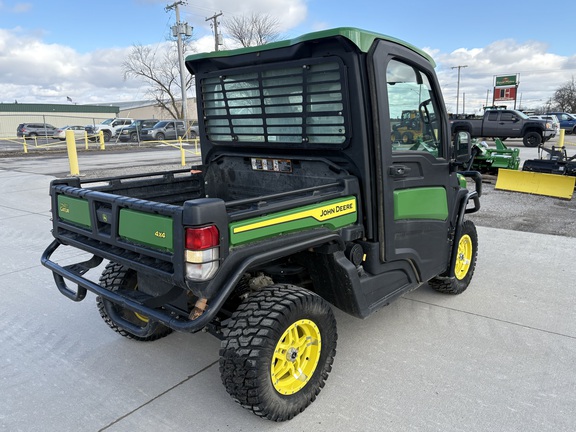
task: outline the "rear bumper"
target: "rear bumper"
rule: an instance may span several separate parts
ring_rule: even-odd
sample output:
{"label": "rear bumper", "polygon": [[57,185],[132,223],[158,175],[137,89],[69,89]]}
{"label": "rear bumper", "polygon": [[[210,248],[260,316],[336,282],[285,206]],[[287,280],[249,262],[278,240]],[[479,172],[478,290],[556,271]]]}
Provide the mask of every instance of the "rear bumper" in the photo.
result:
{"label": "rear bumper", "polygon": [[[200,295],[208,299],[208,306],[203,314],[193,320],[189,319],[187,312],[177,310],[169,305],[157,306],[157,298],[139,293],[137,297],[125,292],[121,293],[109,290],[83,276],[88,270],[97,267],[104,259],[95,255],[89,260],[71,265],[63,266],[51,260],[51,256],[62,244],[58,239],[54,240],[42,254],[41,263],[52,271],[57,288],[64,295],[74,301],[82,301],[89,291],[125,308],[144,315],[177,331],[188,332],[197,332],[208,326],[218,313],[248,268],[304,250],[332,242],[337,243],[340,250],[344,250],[344,245],[337,233],[327,229],[321,228],[285,235],[259,243],[237,248],[224,260],[218,273],[206,286]],[[76,291],[68,287],[66,280],[78,286]]]}

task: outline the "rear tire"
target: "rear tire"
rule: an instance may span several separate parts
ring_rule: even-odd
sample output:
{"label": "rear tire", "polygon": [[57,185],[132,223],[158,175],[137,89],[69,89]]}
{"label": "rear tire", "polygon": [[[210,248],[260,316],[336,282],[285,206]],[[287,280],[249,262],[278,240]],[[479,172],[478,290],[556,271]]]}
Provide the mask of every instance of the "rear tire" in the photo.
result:
{"label": "rear tire", "polygon": [[431,287],[437,291],[449,294],[459,294],[465,291],[468,287],[474,274],[477,257],[478,245],[478,239],[476,227],[472,221],[467,220],[463,223],[460,235],[455,244],[458,249],[456,260],[454,264],[454,277],[435,277],[428,282]]}
{"label": "rear tire", "polygon": [[220,351],[220,370],[222,381],[228,393],[241,405],[261,417],[275,421],[289,420],[301,412],[314,401],[324,385],[332,366],[336,350],[337,335],[335,318],[329,305],[319,296],[302,288],[291,285],[274,285],[250,294],[241,304],[224,326],[224,337]]}
{"label": "rear tire", "polygon": [[[133,339],[139,341],[153,341],[166,336],[172,332],[171,329],[157,322],[149,320],[147,317],[128,309],[124,308],[98,296],[97,299],[97,306],[101,316],[108,326],[121,335],[129,339]],[[100,285],[111,291],[124,290],[137,290],[137,277],[136,272],[132,270],[115,263],[110,262],[105,268],[100,278]],[[134,334],[112,319],[107,310],[109,308],[113,308],[116,313],[120,314],[122,318],[139,327],[146,330],[148,335],[144,337]]]}

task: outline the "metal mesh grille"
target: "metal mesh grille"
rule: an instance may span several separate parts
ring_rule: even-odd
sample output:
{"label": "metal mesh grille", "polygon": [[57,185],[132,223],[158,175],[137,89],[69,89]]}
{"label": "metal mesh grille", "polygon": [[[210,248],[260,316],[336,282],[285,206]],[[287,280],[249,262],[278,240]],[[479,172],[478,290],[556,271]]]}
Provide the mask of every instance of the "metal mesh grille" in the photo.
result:
{"label": "metal mesh grille", "polygon": [[347,100],[343,67],[337,59],[320,62],[292,63],[287,67],[277,68],[273,66],[247,72],[231,73],[227,70],[228,75],[203,78],[202,84],[203,106],[206,132],[211,142],[226,144],[233,143],[244,144],[291,145],[302,144],[308,147],[318,145],[342,146],[347,141]]}

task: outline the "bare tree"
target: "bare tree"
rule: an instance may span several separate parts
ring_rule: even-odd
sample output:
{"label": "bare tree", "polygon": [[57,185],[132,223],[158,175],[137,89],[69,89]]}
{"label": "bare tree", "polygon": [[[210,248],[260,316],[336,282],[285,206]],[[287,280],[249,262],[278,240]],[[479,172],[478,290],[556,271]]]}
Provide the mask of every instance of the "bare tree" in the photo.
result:
{"label": "bare tree", "polygon": [[257,46],[278,40],[280,36],[279,29],[279,21],[268,14],[256,13],[249,15],[235,16],[224,21],[223,25],[229,37],[240,44],[244,47]]}
{"label": "bare tree", "polygon": [[574,77],[569,81],[555,91],[552,101],[560,111],[572,113],[576,112],[576,83]]}
{"label": "bare tree", "polygon": [[[148,97],[156,102],[159,107],[166,111],[175,119],[183,118],[182,104],[177,102],[181,99],[181,92],[177,46],[172,47],[166,44],[155,47],[145,46],[138,44],[133,46],[132,50],[122,65],[125,80],[129,78],[141,79],[149,85],[147,92]],[[186,72],[186,88],[190,89],[194,77]]]}

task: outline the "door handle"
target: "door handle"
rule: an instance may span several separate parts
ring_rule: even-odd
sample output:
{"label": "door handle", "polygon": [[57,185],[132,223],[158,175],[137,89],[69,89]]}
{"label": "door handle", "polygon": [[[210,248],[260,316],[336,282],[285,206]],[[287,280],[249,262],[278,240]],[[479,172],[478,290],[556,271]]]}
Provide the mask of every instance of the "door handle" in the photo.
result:
{"label": "door handle", "polygon": [[394,165],[389,167],[389,175],[395,178],[399,177],[403,177],[407,175],[411,170],[412,169],[408,167],[403,165]]}

